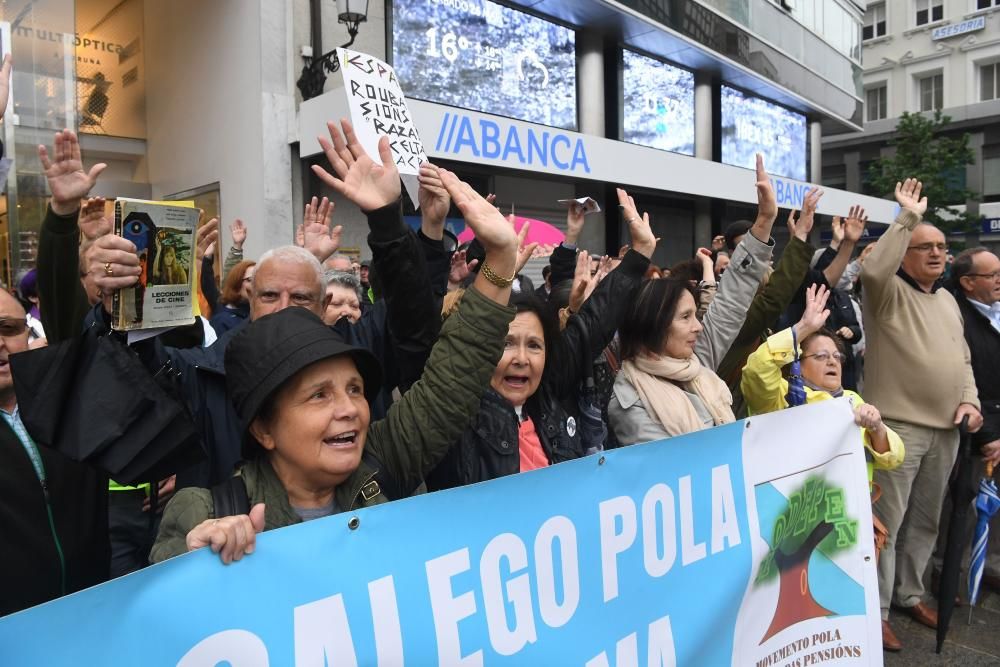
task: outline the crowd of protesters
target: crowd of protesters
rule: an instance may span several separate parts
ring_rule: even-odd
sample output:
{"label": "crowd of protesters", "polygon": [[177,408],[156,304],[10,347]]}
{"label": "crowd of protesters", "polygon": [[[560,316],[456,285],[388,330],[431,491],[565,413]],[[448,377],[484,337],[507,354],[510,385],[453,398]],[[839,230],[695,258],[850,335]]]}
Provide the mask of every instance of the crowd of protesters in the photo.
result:
{"label": "crowd of protesters", "polygon": [[[135,285],[143,269],[133,243],[113,233],[103,198],[87,199],[105,166],[84,167],[76,134],[65,130],[38,151],[52,197],[41,230],[37,267],[20,281],[20,299],[0,292],[0,513],[4,533],[2,614],[11,613],[189,551],[208,546],[227,563],[253,553],[256,533],[349,510],[537,469],[605,450],[699,431],[752,415],[845,396],[852,403],[872,482],[885,649],[902,648],[887,620],[891,603],[933,628],[938,622],[926,588],[946,489],[964,418],[985,460],[1000,462],[1000,258],[984,248],[968,249],[950,261],[944,233],[921,220],[928,204],[916,179],[895,186],[900,213],[877,242],[858,250],[868,220],[859,206],[832,220],[833,243],[820,249],[810,244],[822,190],[814,187],[786,220],[790,239],[777,258],[771,231],[780,211],[761,157],[754,173],[759,206],[755,220],[734,222],[690,260],[669,268],[651,265],[657,242],[647,216],[625,190],[618,190],[619,211],[630,242],[614,257],[593,257],[577,244],[585,218],[578,204],[568,210],[565,241],[543,253],[550,258],[537,289],[522,271],[540,251],[482,194],[442,167],[424,163],[419,175],[420,229],[412,232],[403,220],[400,179],[385,138],[376,157],[368,155],[344,120],[320,140],[330,168],[312,167],[320,180],[367,215],[371,261],[358,264],[338,252],[340,235],[331,201],[311,199],[292,243],[246,259],[242,248],[254,225],[235,220],[219,280],[215,273],[219,221],[202,223],[195,239],[202,315],[195,324],[130,344],[109,325],[116,292]],[[189,420],[200,457],[163,478],[124,486],[93,464],[71,460],[24,424],[29,399],[15,387],[10,356],[29,366],[35,348],[68,344],[79,356],[107,354],[108,345],[129,349],[147,375],[164,385]],[[70,404],[86,395],[126,396],[142,391],[128,376],[109,373],[100,386],[71,386],[50,415],[54,422],[71,419]],[[454,206],[475,234],[475,241],[453,250],[445,240],[445,219]],[[168,257],[157,270],[186,283],[184,268]],[[986,580],[1000,585],[1000,563],[990,559]],[[0,74],[0,100],[6,100],[9,60]]]}

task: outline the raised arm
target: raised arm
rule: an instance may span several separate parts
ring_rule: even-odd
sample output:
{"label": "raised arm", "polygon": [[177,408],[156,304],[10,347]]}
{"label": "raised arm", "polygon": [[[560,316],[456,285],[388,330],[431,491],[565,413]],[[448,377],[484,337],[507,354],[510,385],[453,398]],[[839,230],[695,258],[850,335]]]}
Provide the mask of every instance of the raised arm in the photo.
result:
{"label": "raised arm", "polygon": [[442,170],[442,183],[486,250],[484,264],[472,287],[465,294],[458,312],[447,319],[421,378],[390,410],[386,418],[372,425],[370,441],[376,455],[404,488],[414,488],[444,456],[478,412],[482,395],[502,354],[504,341],[515,310],[507,305],[516,268],[518,240],[513,228],[494,207],[452,173]]}
{"label": "raised arm", "polygon": [[695,352],[701,362],[713,371],[718,368],[744,324],[748,311],[769,264],[773,248],[770,234],[777,211],[776,199],[759,153],[757,159],[756,183],[759,205],[757,220],[734,251],[728,268],[717,288],[717,295],[710,305],[703,320],[704,330],[697,340]]}
{"label": "raised arm", "polygon": [[232,244],[224,260],[222,276],[227,276],[234,266],[244,260],[243,247],[247,237],[247,228],[244,222],[240,219],[236,219],[230,226]]}
{"label": "raised arm", "polygon": [[800,343],[809,335],[822,328],[829,315],[826,305],[830,293],[824,286],[811,286],[806,293],[806,309],[800,321],[792,327],[774,334],[754,352],[749,356],[742,372],[741,391],[747,404],[749,414],[759,414],[776,411],[789,406],[786,399],[789,384],[782,375],[782,368],[795,359],[795,343]]}
{"label": "raised arm", "polygon": [[920,223],[927,206],[927,197],[921,198],[922,183],[912,178],[896,185],[895,195],[901,209],[894,223],[890,225],[862,265],[861,277],[866,299],[877,308],[883,305],[888,293],[887,287],[899,268],[914,230]]}
{"label": "raised arm", "polygon": [[855,248],[863,233],[868,220],[865,210],[860,206],[852,206],[848,216],[843,222],[842,238],[837,249],[836,255],[828,266],[822,270],[828,286],[832,288],[837,286],[852,257]]}
{"label": "raised arm", "polygon": [[[50,344],[75,336],[80,332],[89,307],[88,299],[81,284],[80,231],[77,224],[82,201],[107,165],[102,163],[94,165],[88,172],[83,171],[82,158],[77,137],[72,131],[66,130],[55,134],[52,158],[44,146],[38,146],[38,152],[52,195],[41,230],[37,263],[42,322]],[[98,227],[88,219],[88,229],[98,235]],[[91,207],[90,214],[96,213],[97,203]],[[9,72],[9,61],[5,60],[4,68]],[[108,229],[100,228],[100,234],[108,233]],[[101,210],[105,203],[100,199]]]}

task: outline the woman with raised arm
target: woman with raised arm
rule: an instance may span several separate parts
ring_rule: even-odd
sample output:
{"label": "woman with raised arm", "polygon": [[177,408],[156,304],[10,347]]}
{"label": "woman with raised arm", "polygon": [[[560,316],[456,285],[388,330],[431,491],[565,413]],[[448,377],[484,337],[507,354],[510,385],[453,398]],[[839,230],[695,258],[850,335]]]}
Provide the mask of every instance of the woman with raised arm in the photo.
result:
{"label": "woman with raised arm", "polygon": [[[377,471],[362,454],[367,449],[401,488],[415,488],[454,443],[479,408],[479,400],[502,353],[503,341],[515,311],[509,307],[510,277],[515,274],[518,238],[501,214],[452,173],[443,172],[442,181],[487,252],[482,271],[464,297],[459,310],[445,323],[420,380],[378,421],[371,423],[369,402],[378,392],[382,378],[378,362],[369,351],[348,345],[314,313],[302,308],[287,308],[254,320],[230,341],[225,358],[227,387],[240,419],[246,461],[237,473],[247,492],[248,504],[229,517],[217,512],[211,489],[182,489],[168,505],[150,558],[155,562],[208,545],[226,564],[254,551],[255,533],[387,501],[375,480]],[[333,185],[342,193],[357,184],[336,179]],[[389,141],[383,138],[379,147],[385,164]]]}
{"label": "woman with raised arm", "polygon": [[[450,488],[544,467],[583,456],[604,445],[600,438],[589,438],[583,424],[580,389],[586,369],[613,338],[632,295],[641,283],[656,244],[647,216],[629,215],[634,206],[624,213],[632,236],[632,246],[616,270],[610,272],[570,318],[564,331],[560,332],[557,313],[530,294],[515,294],[510,303],[518,311],[507,333],[503,354],[492,374],[489,390],[483,395],[478,415],[427,482],[430,489]],[[619,201],[629,201],[628,194],[619,189]],[[526,248],[520,259],[525,262],[531,251]],[[589,277],[589,265],[583,267]]]}
{"label": "woman with raised arm", "polygon": [[782,373],[783,368],[794,361],[797,348],[801,350],[800,363],[807,404],[846,396],[854,406],[856,424],[862,427],[862,435],[868,458],[868,476],[871,483],[873,469],[893,469],[903,461],[904,445],[899,436],[882,421],[880,413],[873,405],[865,403],[858,393],[842,387],[842,374],[845,355],[841,341],[836,333],[824,327],[830,312],[826,307],[829,293],[826,287],[814,285],[806,291],[806,308],[799,322],[792,327],[770,336],[748,359],[742,373],[741,387],[750,415],[776,411],[790,406],[787,398],[789,383]]}

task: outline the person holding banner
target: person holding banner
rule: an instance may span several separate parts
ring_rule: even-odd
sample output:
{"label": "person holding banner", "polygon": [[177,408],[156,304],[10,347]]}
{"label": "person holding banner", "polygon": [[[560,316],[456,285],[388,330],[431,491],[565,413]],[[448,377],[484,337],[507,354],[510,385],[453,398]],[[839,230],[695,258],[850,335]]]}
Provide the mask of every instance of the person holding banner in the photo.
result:
{"label": "person holding banner", "polygon": [[[246,460],[237,474],[245,486],[249,505],[230,517],[217,513],[210,489],[182,489],[168,505],[150,558],[154,563],[208,545],[227,564],[255,550],[255,533],[387,501],[373,481],[376,471],[362,455],[366,447],[401,488],[416,488],[459,436],[479,408],[479,399],[500,356],[514,309],[508,306],[518,253],[518,236],[499,212],[453,174],[442,170],[442,182],[487,252],[481,269],[458,310],[444,325],[420,380],[378,422],[370,422],[370,400],[378,394],[382,374],[377,359],[367,350],[347,344],[313,312],[302,308],[287,308],[255,320],[230,340],[226,355],[227,388],[239,416]],[[342,192],[355,184],[336,179],[333,186]]]}
{"label": "person holding banner", "polygon": [[[824,326],[830,312],[826,307],[830,292],[825,286],[813,285],[807,290],[805,311],[797,324],[771,336],[750,356],[742,372],[741,389],[751,415],[767,413],[790,407],[787,398],[789,382],[782,374],[782,369],[797,357],[801,358],[801,373],[805,386],[806,404],[844,396],[848,398],[854,408],[856,423],[861,426],[864,445],[869,456],[868,469],[869,483],[875,468],[886,470],[898,467],[904,458],[904,446],[900,436],[885,424],[875,406],[867,404],[856,392],[842,388],[842,372],[845,356],[840,339]],[[796,346],[802,351],[799,355]]]}

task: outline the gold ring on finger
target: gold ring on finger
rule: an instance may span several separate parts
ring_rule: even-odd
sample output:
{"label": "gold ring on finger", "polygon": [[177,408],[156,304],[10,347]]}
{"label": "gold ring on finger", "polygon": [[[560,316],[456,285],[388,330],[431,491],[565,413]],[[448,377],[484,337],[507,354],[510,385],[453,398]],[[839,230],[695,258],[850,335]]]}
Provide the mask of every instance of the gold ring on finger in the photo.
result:
{"label": "gold ring on finger", "polygon": [[106,262],[104,266],[105,271],[106,275],[110,277],[114,275],[111,262]]}

